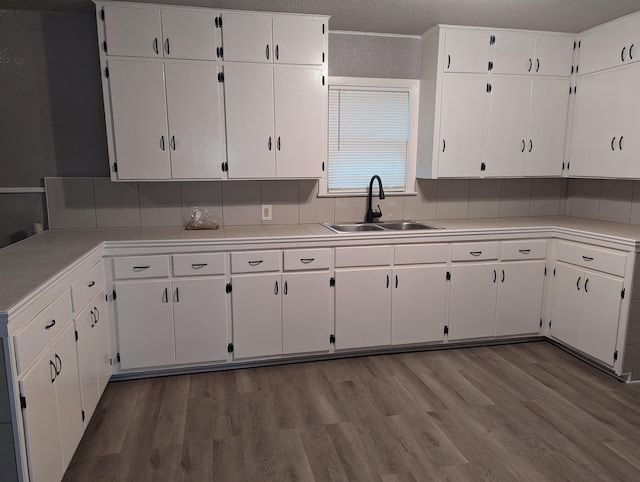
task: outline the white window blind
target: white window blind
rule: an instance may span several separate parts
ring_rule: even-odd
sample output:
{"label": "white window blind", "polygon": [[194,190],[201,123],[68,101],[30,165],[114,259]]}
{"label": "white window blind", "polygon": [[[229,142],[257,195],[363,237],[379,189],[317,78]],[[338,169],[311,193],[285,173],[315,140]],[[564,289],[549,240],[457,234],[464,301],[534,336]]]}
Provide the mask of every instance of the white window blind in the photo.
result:
{"label": "white window blind", "polygon": [[329,89],[328,163],[327,182],[328,193],[366,191],[372,176],[377,174],[381,177],[385,191],[406,191],[408,138],[409,134],[409,92],[405,91],[349,89],[342,87]]}

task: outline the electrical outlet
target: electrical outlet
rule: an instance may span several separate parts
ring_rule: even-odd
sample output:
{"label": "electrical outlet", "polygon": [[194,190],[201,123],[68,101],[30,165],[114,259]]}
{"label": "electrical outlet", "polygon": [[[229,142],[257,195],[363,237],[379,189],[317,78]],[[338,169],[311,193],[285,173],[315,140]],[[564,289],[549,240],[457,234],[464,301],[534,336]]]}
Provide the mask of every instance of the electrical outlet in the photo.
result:
{"label": "electrical outlet", "polygon": [[268,221],[272,220],[272,205],[268,205],[264,204],[262,206],[262,220],[264,221]]}

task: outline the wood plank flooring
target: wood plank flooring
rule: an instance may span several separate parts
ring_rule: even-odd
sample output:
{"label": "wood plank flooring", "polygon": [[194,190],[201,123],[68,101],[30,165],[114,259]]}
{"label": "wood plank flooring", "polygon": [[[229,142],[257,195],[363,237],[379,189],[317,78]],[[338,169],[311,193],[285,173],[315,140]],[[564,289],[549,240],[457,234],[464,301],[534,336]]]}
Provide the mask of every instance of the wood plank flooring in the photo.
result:
{"label": "wood plank flooring", "polygon": [[377,356],[110,383],[65,476],[65,481],[113,480],[118,481],[369,481],[494,480],[499,481],[640,480],[640,384],[623,384],[544,341],[532,343]]}

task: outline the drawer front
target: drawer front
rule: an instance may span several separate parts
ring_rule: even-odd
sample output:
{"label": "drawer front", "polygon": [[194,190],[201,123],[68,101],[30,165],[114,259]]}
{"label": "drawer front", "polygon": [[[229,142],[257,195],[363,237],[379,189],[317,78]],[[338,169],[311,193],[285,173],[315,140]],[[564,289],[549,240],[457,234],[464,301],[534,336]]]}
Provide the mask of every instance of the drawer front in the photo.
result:
{"label": "drawer front", "polygon": [[623,277],[625,273],[626,259],[626,254],[603,248],[597,248],[576,243],[559,241],[557,245],[557,259],[565,262],[618,276]]}
{"label": "drawer front", "polygon": [[222,253],[206,253],[204,254],[185,254],[173,255],[172,259],[173,265],[173,272],[174,276],[189,276],[212,275],[221,275],[225,274],[225,255]]}
{"label": "drawer front", "polygon": [[113,258],[114,275],[115,279],[129,279],[144,278],[169,277],[169,260],[168,256],[160,255],[158,256],[145,256],[127,257]]}
{"label": "drawer front", "polygon": [[498,259],[500,244],[499,242],[482,242],[480,243],[461,243],[452,245],[451,255],[452,261],[464,261],[487,260],[491,260]]}
{"label": "drawer front", "polygon": [[71,296],[71,292],[67,289],[14,336],[14,345],[16,354],[17,370],[19,374],[26,369],[29,365],[65,327],[73,319]]}
{"label": "drawer front", "polygon": [[449,246],[446,244],[421,244],[417,245],[405,245],[395,246],[394,265],[414,264],[445,263],[449,260]]}
{"label": "drawer front", "polygon": [[383,266],[390,265],[393,258],[393,246],[368,246],[366,247],[354,247],[336,248],[335,253],[335,261],[336,267]]}
{"label": "drawer front", "polygon": [[327,269],[331,267],[332,250],[329,248],[323,248],[319,249],[288,250],[284,252],[284,268],[286,271],[299,270]]}
{"label": "drawer front", "polygon": [[501,253],[500,260],[515,260],[538,259],[542,259],[546,258],[547,246],[547,240],[523,240],[521,241],[510,241],[502,242]]}
{"label": "drawer front", "polygon": [[105,281],[104,266],[103,262],[101,261],[95,265],[76,281],[71,287],[71,292],[73,311],[77,313],[104,285]]}
{"label": "drawer front", "polygon": [[240,252],[231,253],[231,269],[233,273],[243,273],[258,272],[279,271],[281,268],[281,251],[277,250],[275,251],[262,251]]}

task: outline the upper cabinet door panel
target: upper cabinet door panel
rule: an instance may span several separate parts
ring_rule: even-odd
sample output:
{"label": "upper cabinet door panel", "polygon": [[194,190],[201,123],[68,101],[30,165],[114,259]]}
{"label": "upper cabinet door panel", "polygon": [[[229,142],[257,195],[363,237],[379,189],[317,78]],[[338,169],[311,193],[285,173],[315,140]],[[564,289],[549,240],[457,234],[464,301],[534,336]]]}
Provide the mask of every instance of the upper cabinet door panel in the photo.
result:
{"label": "upper cabinet door panel", "polygon": [[472,30],[454,29],[445,31],[445,49],[443,61],[443,72],[488,73],[488,66],[490,51],[490,42],[491,36],[490,32],[483,30]]}
{"label": "upper cabinet door panel", "polygon": [[493,70],[494,73],[503,74],[525,74],[534,73],[536,65],[534,54],[536,35],[528,34],[505,32],[500,32],[495,35]]}
{"label": "upper cabinet door panel", "polygon": [[[627,57],[629,48],[626,21],[620,20],[587,32],[580,35],[579,66],[579,74],[583,75],[621,65]],[[638,46],[633,47],[637,51]],[[636,58],[640,57],[636,52]]]}
{"label": "upper cabinet door panel", "polygon": [[202,60],[216,60],[216,39],[215,16],[214,11],[198,10],[188,10],[168,8],[162,8],[163,47],[164,58],[172,58]]}
{"label": "upper cabinet door panel", "polygon": [[273,20],[273,39],[274,59],[275,63],[323,65],[324,41],[326,27],[323,20],[289,16],[275,16]]}
{"label": "upper cabinet door panel", "polygon": [[574,39],[570,36],[546,35],[537,35],[535,43],[535,59],[533,67],[533,71],[538,75],[570,77],[572,65]]}
{"label": "upper cabinet door panel", "polygon": [[634,64],[625,69],[623,79],[623,86],[620,129],[618,135],[616,152],[621,160],[621,170],[615,176],[624,177],[640,178],[640,160],[637,155],[640,151],[640,95],[638,95],[638,87],[640,84],[640,64]]}
{"label": "upper cabinet door panel", "polygon": [[235,13],[222,13],[223,25],[222,33],[223,37],[224,60],[232,61],[271,63],[274,57],[272,46],[272,17],[268,15]]}
{"label": "upper cabinet door panel", "polygon": [[107,44],[107,54],[115,56],[156,57],[162,57],[161,47],[162,39],[161,16],[159,8],[141,8],[126,6],[117,6],[109,4],[104,6],[105,17],[104,21],[105,27],[105,37]]}

